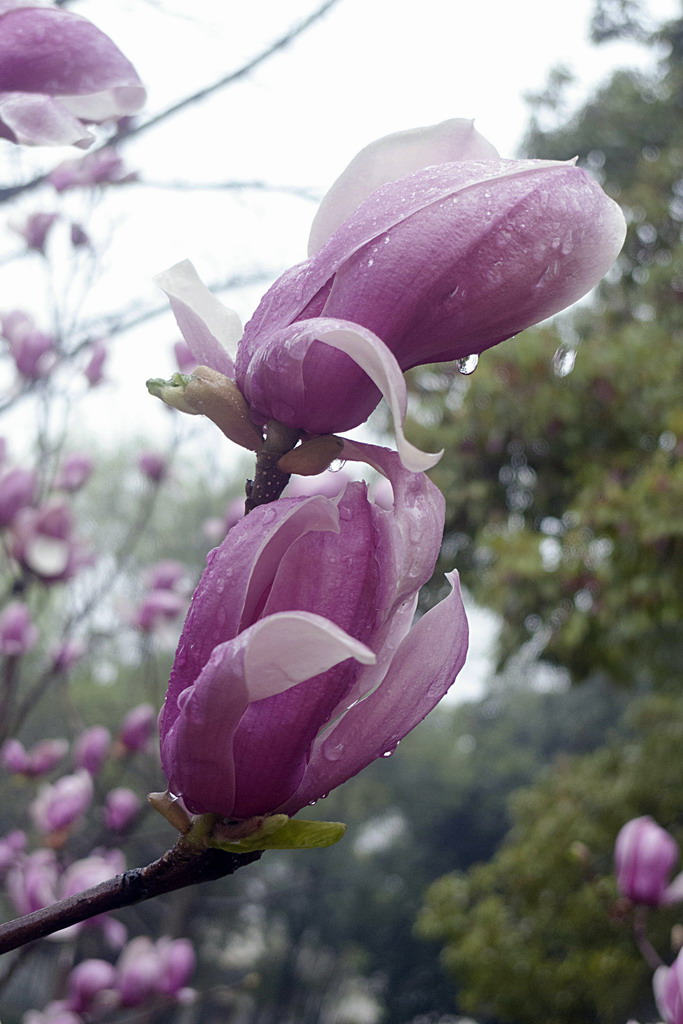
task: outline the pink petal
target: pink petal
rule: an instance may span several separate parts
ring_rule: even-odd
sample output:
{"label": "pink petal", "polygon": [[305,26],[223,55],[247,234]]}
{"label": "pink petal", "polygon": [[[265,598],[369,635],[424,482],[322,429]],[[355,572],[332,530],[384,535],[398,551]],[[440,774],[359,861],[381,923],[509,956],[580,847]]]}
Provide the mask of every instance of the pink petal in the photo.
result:
{"label": "pink petal", "polygon": [[[406,440],[402,429],[407,407],[407,391],[401,368],[392,353],[379,337],[357,324],[341,320],[318,318],[298,322],[273,335],[258,348],[241,385],[255,417],[275,418],[290,426],[321,434],[333,433],[353,427],[364,421],[376,403],[378,390],[387,402],[391,413],[398,448],[403,464],[414,472],[423,471],[434,466],[441,456],[422,452]],[[344,353],[368,376],[359,379],[351,363],[328,356],[318,348],[321,344]]]}
{"label": "pink petal", "polygon": [[60,101],[48,96],[21,92],[7,92],[0,95],[0,135],[7,135],[2,131],[3,125],[8,129],[13,141],[23,144],[46,145],[74,145],[82,147],[90,145],[94,137],[81,123]]}
{"label": "pink petal", "polygon": [[179,694],[196,680],[215,647],[237,636],[238,632],[255,621],[257,605],[264,600],[276,569],[285,553],[297,538],[310,531],[325,530],[338,531],[337,508],[325,498],[315,496],[300,500],[287,500],[254,509],[249,516],[235,525],[221,545],[209,554],[206,569],[195,592],[184,624],[160,722],[161,735],[170,728],[178,713],[177,702]]}
{"label": "pink petal", "polygon": [[468,630],[456,572],[448,576],[454,587],[452,594],[421,618],[398,649],[385,679],[374,692],[354,706],[316,742],[302,782],[294,796],[277,809],[281,812],[292,814],[358,773],[372,761],[389,751],[434,708],[451,686],[464,663],[467,650]]}
{"label": "pink petal", "polygon": [[237,314],[219,301],[204,285],[191,262],[186,259],[156,276],[156,281],[169,298],[174,315],[185,340],[198,364],[208,366],[229,377],[234,378],[234,367],[232,355],[242,334],[241,322]]}
{"label": "pink petal", "polygon": [[312,256],[319,251],[341,224],[354,213],[364,200],[383,184],[399,179],[428,166],[463,160],[486,160],[497,159],[499,155],[495,148],[475,130],[473,121],[459,118],[445,121],[436,125],[394,133],[371,143],[358,153],[325,195],[314,219],[309,240],[308,255]]}
{"label": "pink petal", "polygon": [[[375,657],[366,647],[323,618],[303,612],[291,612],[269,616],[243,632],[238,638],[217,647],[194,685],[181,696],[179,714],[162,743],[162,760],[172,788],[177,788],[190,811],[233,814],[235,810],[235,773],[232,749],[235,733],[250,702],[281,693],[351,657],[370,663]],[[252,756],[255,763],[248,782],[258,784],[259,795],[266,807],[273,805],[273,787],[283,785],[291,792],[293,785],[287,782],[289,771],[301,772],[300,764],[303,753],[293,741],[288,748],[288,757],[274,765],[269,759],[270,752],[257,747]]]}

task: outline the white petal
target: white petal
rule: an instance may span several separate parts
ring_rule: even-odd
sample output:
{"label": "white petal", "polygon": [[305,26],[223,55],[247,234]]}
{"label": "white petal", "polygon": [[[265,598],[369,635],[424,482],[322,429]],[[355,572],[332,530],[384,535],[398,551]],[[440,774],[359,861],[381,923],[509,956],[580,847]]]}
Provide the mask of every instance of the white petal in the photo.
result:
{"label": "white petal", "polygon": [[375,656],[371,650],[322,616],[304,612],[284,612],[269,616],[257,623],[250,631],[249,643],[244,656],[244,677],[251,702],[282,692],[303,681],[328,670],[333,666],[351,657],[364,664],[374,664]]}
{"label": "white petal", "polygon": [[462,160],[494,160],[499,156],[495,148],[474,129],[473,121],[464,119],[450,119],[436,125],[394,133],[371,143],[359,152],[324,196],[311,228],[308,251],[309,256],[316,253],[336,230],[360,205],[371,194],[385,183],[396,180],[428,166]]}
{"label": "white petal", "polygon": [[168,296],[177,322],[189,347],[199,364],[208,366],[232,378],[234,374],[233,356],[242,334],[242,326],[238,314],[221,303],[202,282],[190,260],[185,260],[154,277],[156,282]]}

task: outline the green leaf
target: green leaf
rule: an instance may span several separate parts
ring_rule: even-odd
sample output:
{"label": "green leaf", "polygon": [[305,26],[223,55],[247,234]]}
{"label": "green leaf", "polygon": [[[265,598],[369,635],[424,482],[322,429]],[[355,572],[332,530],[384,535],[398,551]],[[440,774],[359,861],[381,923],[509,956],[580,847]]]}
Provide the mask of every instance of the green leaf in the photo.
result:
{"label": "green leaf", "polygon": [[240,853],[271,849],[307,849],[328,847],[340,841],[346,830],[345,823],[291,819],[269,834],[262,834],[264,830],[236,842],[211,841],[210,846],[230,852]]}

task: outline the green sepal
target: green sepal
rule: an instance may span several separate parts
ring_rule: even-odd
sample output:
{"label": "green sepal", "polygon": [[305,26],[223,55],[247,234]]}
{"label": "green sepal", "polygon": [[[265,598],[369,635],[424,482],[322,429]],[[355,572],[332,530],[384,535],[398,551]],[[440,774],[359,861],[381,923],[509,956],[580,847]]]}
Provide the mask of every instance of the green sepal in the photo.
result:
{"label": "green sepal", "polygon": [[[249,836],[236,842],[224,842],[214,839],[209,841],[210,846],[229,852],[238,853],[251,852],[272,849],[307,849],[329,847],[341,840],[346,830],[345,823],[292,819],[288,819],[281,825],[272,830],[273,822]],[[272,818],[286,817],[278,815]]]}

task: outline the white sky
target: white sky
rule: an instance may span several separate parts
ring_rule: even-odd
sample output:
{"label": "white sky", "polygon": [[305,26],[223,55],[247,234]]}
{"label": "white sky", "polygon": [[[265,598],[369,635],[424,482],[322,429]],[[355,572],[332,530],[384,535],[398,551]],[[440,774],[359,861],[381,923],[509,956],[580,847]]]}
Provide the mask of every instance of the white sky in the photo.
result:
{"label": "white sky", "polygon": [[[478,129],[505,155],[514,156],[528,121],[524,93],[542,90],[550,69],[559,62],[570,66],[578,79],[571,98],[576,104],[617,66],[650,66],[654,55],[629,43],[590,47],[587,36],[592,0],[483,0],[425,0],[402,4],[394,0],[343,0],[318,24],[250,76],[146,134],[124,148],[129,164],[149,180],[258,180],[324,190],[363,145],[387,133],[456,116],[475,118]],[[303,258],[314,205],[296,197],[250,192],[173,192],[136,187],[117,190],[86,216],[86,227],[96,241],[109,241],[101,280],[88,288],[82,309],[91,315],[137,302],[148,305],[161,299],[151,280],[153,274],[181,259],[191,257],[208,282],[266,266],[276,272]],[[241,65],[315,8],[315,0],[117,0],[83,0],[73,7],[108,32],[135,64],[148,90],[150,115]],[[85,405],[86,423],[106,436],[144,433],[158,441],[167,431],[168,415],[159,402],[145,397],[144,379],[174,372],[170,346],[178,335],[169,315],[119,339],[108,372],[118,386],[99,389]],[[18,304],[45,310],[43,269],[38,258],[0,267],[0,311]],[[54,206],[54,194],[49,188],[26,197],[12,216]],[[225,297],[247,319],[265,285]],[[464,694],[480,680],[487,655],[478,647],[480,662],[473,658],[458,688]],[[655,20],[677,15],[677,0],[651,0],[645,5]],[[79,154],[70,151],[28,157],[27,162],[46,167]],[[0,180],[12,180],[16,150],[8,157],[0,151]],[[16,240],[0,233],[0,253],[17,250]],[[77,196],[68,198],[74,215],[84,216]],[[53,288],[59,300],[67,287],[63,281]]]}

